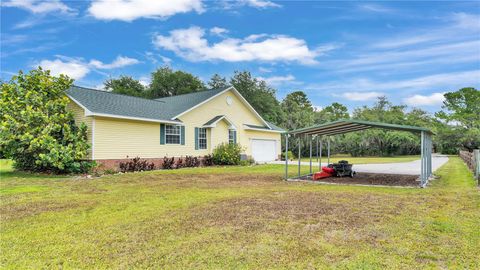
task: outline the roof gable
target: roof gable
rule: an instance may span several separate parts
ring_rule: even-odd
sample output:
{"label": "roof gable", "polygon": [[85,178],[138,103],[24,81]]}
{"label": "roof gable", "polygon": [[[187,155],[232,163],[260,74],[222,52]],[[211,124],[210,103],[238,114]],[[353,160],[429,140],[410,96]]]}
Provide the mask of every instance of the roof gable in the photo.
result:
{"label": "roof gable", "polygon": [[245,98],[244,98],[233,86],[225,88],[223,91],[219,91],[215,94],[201,102],[190,108],[175,116],[174,118],[176,118],[181,116],[203,105],[217,97],[229,91],[233,93],[248,110],[262,123],[264,124],[267,129],[272,129],[272,128],[269,123],[262,118]]}
{"label": "roof gable", "polygon": [[215,89],[196,92],[192,93],[166,97],[155,99],[155,101],[163,102],[168,109],[170,114],[168,119],[174,119],[184,112],[209,99],[225,91],[231,87],[225,87],[223,88]]}

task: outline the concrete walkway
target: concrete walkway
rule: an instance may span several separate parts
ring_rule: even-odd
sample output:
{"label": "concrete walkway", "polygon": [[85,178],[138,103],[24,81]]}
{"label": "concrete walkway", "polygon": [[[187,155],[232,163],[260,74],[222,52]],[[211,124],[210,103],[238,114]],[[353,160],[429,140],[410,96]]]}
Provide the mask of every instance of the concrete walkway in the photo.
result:
{"label": "concrete walkway", "polygon": [[[357,172],[374,173],[397,174],[416,175],[420,175],[420,168],[421,166],[420,159],[414,161],[408,162],[395,163],[375,164],[363,164],[353,165],[353,170]],[[443,155],[438,155],[434,154],[432,157],[432,169],[433,173],[436,170],[448,161],[448,157]],[[318,171],[318,163],[312,160],[312,165],[313,171]],[[274,162],[269,162],[269,164],[285,164],[285,161],[272,161]],[[297,165],[299,161],[289,161],[289,165]],[[310,162],[301,162],[302,167],[304,165],[309,166]],[[327,166],[327,163],[322,163],[322,166]],[[345,159],[348,160],[348,158]]]}

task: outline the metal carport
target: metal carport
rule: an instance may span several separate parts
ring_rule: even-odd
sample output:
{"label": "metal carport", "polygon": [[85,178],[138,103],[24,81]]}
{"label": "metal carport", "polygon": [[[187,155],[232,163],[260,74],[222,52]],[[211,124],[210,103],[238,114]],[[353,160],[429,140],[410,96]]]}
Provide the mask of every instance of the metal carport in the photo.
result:
{"label": "metal carport", "polygon": [[374,128],[390,129],[394,130],[407,131],[421,134],[421,174],[420,172],[421,187],[425,187],[428,183],[429,179],[432,175],[432,133],[429,129],[421,127],[374,122],[355,120],[340,120],[332,122],[285,132],[285,180],[291,179],[288,176],[288,145],[290,137],[298,139],[298,151],[299,155],[298,164],[298,178],[302,177],[300,167],[301,169],[301,138],[309,138],[310,156],[310,176],[312,173],[312,142],[314,138],[316,139],[317,149],[317,160],[320,154],[320,156],[318,165],[320,170],[323,144],[323,141],[326,137],[327,145],[327,163],[330,164],[330,136],[342,134]]}

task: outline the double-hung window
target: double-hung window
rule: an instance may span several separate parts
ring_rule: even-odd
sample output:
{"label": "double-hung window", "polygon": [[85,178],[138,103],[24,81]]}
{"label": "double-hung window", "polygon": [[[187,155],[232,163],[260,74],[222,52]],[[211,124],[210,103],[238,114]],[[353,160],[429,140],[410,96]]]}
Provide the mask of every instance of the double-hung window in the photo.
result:
{"label": "double-hung window", "polygon": [[229,129],[228,136],[228,140],[230,144],[234,144],[236,140],[235,139],[236,133],[235,135],[236,131],[232,129]]}
{"label": "double-hung window", "polygon": [[181,127],[176,125],[165,125],[165,140],[166,144],[180,144],[181,142]]}
{"label": "double-hung window", "polygon": [[199,128],[198,131],[198,148],[201,149],[207,149],[207,132],[206,128]]}

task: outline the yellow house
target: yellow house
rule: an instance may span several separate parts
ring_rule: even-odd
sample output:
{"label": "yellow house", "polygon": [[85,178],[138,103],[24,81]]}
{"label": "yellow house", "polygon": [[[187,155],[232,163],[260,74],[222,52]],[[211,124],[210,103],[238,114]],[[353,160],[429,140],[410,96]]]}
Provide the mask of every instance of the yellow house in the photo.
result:
{"label": "yellow house", "polygon": [[216,146],[223,142],[238,143],[243,147],[243,158],[251,157],[258,162],[264,162],[278,159],[281,152],[281,134],[283,130],[264,120],[234,87],[208,90],[187,94],[152,100],[74,86],[67,91],[67,95],[72,101],[69,105],[69,109],[74,112],[76,123],[85,123],[88,128],[88,137],[91,147],[89,155],[91,159],[108,167],[115,167],[123,160],[137,156],[153,162],[158,166],[164,157],[204,156],[211,153]]}

